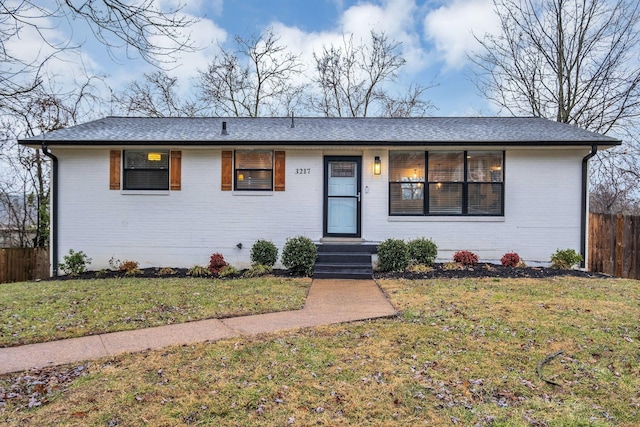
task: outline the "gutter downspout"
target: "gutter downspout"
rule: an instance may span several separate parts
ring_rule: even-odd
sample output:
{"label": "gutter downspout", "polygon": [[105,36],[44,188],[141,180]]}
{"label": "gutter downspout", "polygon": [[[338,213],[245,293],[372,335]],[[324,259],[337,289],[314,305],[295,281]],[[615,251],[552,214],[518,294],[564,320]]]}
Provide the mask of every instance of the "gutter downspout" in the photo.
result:
{"label": "gutter downspout", "polygon": [[58,225],[58,220],[57,216],[58,210],[58,158],[50,152],[43,136],[42,149],[43,154],[52,160],[52,167],[51,198],[51,214],[52,218],[51,221],[50,234],[52,273],[53,277],[58,277],[58,241],[57,237]]}
{"label": "gutter downspout", "polygon": [[598,149],[597,145],[592,145],[591,152],[584,157],[582,161],[582,192],[581,215],[581,229],[580,252],[583,259],[580,264],[580,268],[585,268],[587,256],[587,250],[586,246],[587,238],[587,217],[588,207],[587,203],[588,199],[588,164],[589,160],[596,155]]}

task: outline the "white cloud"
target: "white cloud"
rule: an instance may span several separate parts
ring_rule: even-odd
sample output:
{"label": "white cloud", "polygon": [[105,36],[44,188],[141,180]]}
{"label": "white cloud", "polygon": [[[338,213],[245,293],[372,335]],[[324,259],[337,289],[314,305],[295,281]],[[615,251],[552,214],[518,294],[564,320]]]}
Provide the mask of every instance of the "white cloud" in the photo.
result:
{"label": "white cloud", "polygon": [[427,14],[424,20],[425,34],[433,42],[438,53],[444,60],[447,67],[457,69],[461,68],[467,63],[467,54],[478,46],[473,34],[481,38],[484,33],[495,31],[499,23],[493,8],[492,0],[455,0],[449,5],[441,7]]}

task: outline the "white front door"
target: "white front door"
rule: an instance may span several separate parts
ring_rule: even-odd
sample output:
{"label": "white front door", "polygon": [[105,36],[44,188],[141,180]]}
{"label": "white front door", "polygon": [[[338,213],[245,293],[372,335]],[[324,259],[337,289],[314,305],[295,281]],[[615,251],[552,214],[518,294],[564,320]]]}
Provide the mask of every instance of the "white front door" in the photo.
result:
{"label": "white front door", "polygon": [[325,157],[325,235],[332,236],[360,237],[360,175],[361,157]]}

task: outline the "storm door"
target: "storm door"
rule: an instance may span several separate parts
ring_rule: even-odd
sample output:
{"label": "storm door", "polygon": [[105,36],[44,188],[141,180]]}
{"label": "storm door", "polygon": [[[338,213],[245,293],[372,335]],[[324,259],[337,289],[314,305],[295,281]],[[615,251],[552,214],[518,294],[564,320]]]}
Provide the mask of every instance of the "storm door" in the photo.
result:
{"label": "storm door", "polygon": [[324,162],[324,235],[339,237],[361,237],[361,169],[362,157],[334,157],[326,156]]}

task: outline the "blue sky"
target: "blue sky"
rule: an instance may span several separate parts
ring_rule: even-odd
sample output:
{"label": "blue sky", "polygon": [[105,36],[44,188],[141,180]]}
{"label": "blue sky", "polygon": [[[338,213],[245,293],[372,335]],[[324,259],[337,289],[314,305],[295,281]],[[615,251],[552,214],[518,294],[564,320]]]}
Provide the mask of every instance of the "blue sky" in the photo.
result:
{"label": "blue sky", "polygon": [[[495,115],[497,110],[480,97],[470,80],[471,70],[466,54],[478,47],[471,33],[481,35],[496,28],[492,0],[197,0],[189,0],[183,10],[186,15],[200,20],[192,29],[191,37],[201,49],[197,52],[182,55],[170,73],[185,82],[208,64],[219,49],[218,44],[229,48],[235,35],[247,36],[260,33],[270,26],[280,38],[280,42],[302,58],[309,66],[310,73],[313,52],[320,52],[323,46],[341,43],[343,35],[354,35],[354,39],[367,38],[371,30],[384,31],[390,38],[402,43],[401,52],[407,63],[399,77],[398,88],[406,88],[411,84],[438,85],[425,94],[438,108],[432,115]],[[104,47],[91,40],[80,22],[72,21],[66,26],[52,26],[51,31],[59,31],[61,35],[73,32],[75,41],[83,46],[81,50],[64,61],[51,64],[52,73],[68,78],[82,66],[90,73],[107,75],[106,84],[116,90],[154,69],[142,60],[128,58],[124,49],[116,50],[114,59]],[[154,4],[163,9],[175,7],[180,0],[156,0]],[[21,40],[23,45],[29,41],[26,33]]]}

